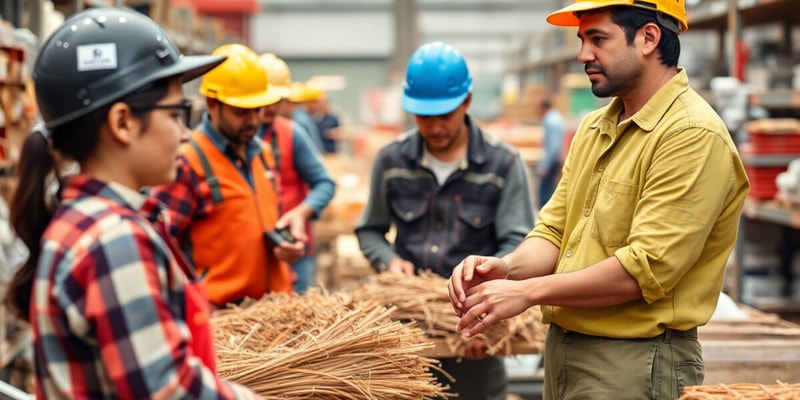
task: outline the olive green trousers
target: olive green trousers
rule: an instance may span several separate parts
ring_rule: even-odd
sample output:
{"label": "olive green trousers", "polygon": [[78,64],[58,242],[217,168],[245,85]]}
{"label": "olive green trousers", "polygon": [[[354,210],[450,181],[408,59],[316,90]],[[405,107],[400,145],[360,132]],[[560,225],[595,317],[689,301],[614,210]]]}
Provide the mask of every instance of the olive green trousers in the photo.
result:
{"label": "olive green trousers", "polygon": [[663,334],[653,338],[639,339],[618,339],[585,335],[564,330],[558,326],[551,324],[546,337],[544,360],[544,400],[612,400],[673,400],[681,397],[684,386],[702,385],[705,373],[701,346],[697,338],[697,330],[681,331],[668,330]]}

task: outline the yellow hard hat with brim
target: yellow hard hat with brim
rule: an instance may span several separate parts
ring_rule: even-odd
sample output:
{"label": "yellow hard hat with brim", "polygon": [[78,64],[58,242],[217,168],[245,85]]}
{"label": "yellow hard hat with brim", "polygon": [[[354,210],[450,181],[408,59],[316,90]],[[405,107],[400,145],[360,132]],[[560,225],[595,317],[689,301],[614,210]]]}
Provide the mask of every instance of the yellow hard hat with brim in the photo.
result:
{"label": "yellow hard hat with brim", "polygon": [[266,53],[259,56],[259,61],[263,67],[267,70],[268,78],[268,91],[275,93],[285,99],[290,96],[291,75],[289,67],[284,60],[271,53]]}
{"label": "yellow hard hat with brim", "polygon": [[217,48],[211,55],[223,55],[229,57],[216,68],[203,76],[199,92],[206,97],[213,98],[224,104],[239,108],[250,109],[271,105],[281,100],[281,96],[277,93],[268,90],[268,78],[266,69],[259,63],[257,54],[245,46],[238,44],[227,44]]}

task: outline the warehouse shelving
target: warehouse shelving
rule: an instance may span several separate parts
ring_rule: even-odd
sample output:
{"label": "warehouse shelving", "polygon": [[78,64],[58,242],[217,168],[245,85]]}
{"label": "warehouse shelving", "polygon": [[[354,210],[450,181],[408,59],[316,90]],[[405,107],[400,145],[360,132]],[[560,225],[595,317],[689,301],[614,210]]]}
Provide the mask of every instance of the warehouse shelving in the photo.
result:
{"label": "warehouse shelving", "polygon": [[[56,10],[67,17],[85,8],[108,6],[124,6],[133,8],[149,16],[164,28],[179,48],[183,54],[208,54],[221,43],[242,42],[242,39],[225,30],[222,22],[215,18],[201,15],[191,5],[183,3],[176,5],[167,0],[51,0]],[[3,3],[0,13],[7,12],[6,19],[16,26],[21,26],[23,21],[27,22],[27,28],[31,29],[36,36],[41,36],[43,21],[42,13],[44,0],[12,0]]]}
{"label": "warehouse shelving", "polygon": [[738,0],[738,9],[731,9],[729,0],[718,0],[716,1],[706,1],[689,10],[689,24],[691,29],[717,29],[723,31],[727,30],[733,13],[738,13],[743,27],[747,27],[779,22],[791,25],[800,23],[800,14],[791,11],[797,4],[795,0]]}
{"label": "warehouse shelving", "polygon": [[[790,12],[798,3],[793,0],[737,0],[738,8],[734,9],[727,7],[731,1],[725,0],[705,1],[689,13],[691,30],[715,30],[719,32],[720,38],[727,33],[735,41],[741,40],[743,29],[773,24],[779,24],[783,32],[782,39],[786,49],[793,49],[791,29],[795,26],[800,25],[800,13]],[[800,109],[800,90],[782,88],[758,91],[750,94],[750,104],[785,114],[796,114]],[[720,46],[724,46],[725,40],[719,40]],[[720,54],[725,54],[724,49],[720,49]],[[731,60],[729,64],[735,63]]]}
{"label": "warehouse shelving", "polygon": [[742,260],[746,257],[747,241],[747,230],[750,229],[752,223],[767,223],[779,227],[781,234],[780,242],[776,244],[781,253],[781,273],[786,279],[784,287],[775,287],[773,295],[769,296],[748,298],[745,302],[764,311],[778,313],[791,320],[800,320],[800,303],[796,300],[798,295],[792,293],[793,288],[792,281],[793,276],[791,264],[792,252],[796,250],[796,244],[800,231],[800,208],[793,208],[775,200],[758,200],[749,198],[745,201],[739,235],[736,245],[737,273],[737,293],[733,296],[743,300],[741,294],[745,272],[738,268],[743,265]]}
{"label": "warehouse shelving", "polygon": [[750,101],[751,105],[763,107],[769,109],[800,109],[800,91],[789,89],[782,89],[778,90],[772,90],[764,92],[754,93],[750,94]]}
{"label": "warehouse shelving", "polygon": [[554,27],[543,32],[522,38],[515,45],[510,47],[506,54],[507,61],[506,74],[516,74],[520,82],[532,82],[549,84],[552,92],[560,90],[560,77],[571,72],[582,72],[582,66],[577,61],[577,56],[580,44],[574,30]]}
{"label": "warehouse shelving", "polygon": [[775,201],[758,201],[751,199],[746,199],[743,209],[743,214],[748,218],[760,220],[788,227],[800,229],[800,210],[795,210],[788,208],[781,204]]}
{"label": "warehouse shelving", "polygon": [[[739,41],[744,37],[741,30],[768,25],[778,25],[782,34],[782,45],[787,53],[793,49],[792,29],[800,24],[800,13],[792,12],[798,2],[791,0],[738,0],[738,7],[734,9],[727,7],[731,1],[705,1],[690,14],[690,28],[694,29],[717,30],[721,38],[727,34],[730,38],[729,43]],[[790,245],[800,229],[800,211],[775,200],[758,200],[749,198],[744,205],[741,229],[737,246],[737,265],[741,265],[746,245],[743,242],[750,222],[765,222],[779,226],[781,231],[782,271],[787,281],[784,288],[775,287],[775,297],[755,298],[751,299],[752,305],[764,310],[795,316],[800,312],[800,304],[792,299],[798,297],[793,291],[792,279],[798,279],[793,275],[790,263],[794,246]],[[750,106],[758,106],[768,110],[773,116],[796,116],[800,111],[800,90],[787,88],[771,88],[755,91],[749,95]],[[767,167],[785,165],[795,157],[790,154],[784,157],[743,155],[744,161]],[[738,286],[737,292],[741,294],[744,271],[737,269]],[[729,70],[733,70],[734,59],[729,55]],[[726,54],[722,47],[719,54]],[[725,41],[719,40],[721,48]]]}

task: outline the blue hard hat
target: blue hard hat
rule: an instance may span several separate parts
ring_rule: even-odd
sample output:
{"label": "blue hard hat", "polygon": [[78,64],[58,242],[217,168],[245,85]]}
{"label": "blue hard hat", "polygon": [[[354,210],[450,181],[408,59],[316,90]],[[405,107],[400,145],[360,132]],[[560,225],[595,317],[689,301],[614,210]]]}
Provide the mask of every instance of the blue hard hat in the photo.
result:
{"label": "blue hard hat", "polygon": [[465,61],[459,50],[449,44],[439,41],[425,44],[418,48],[411,57],[407,68],[402,105],[405,111],[417,115],[440,115],[449,113],[461,105],[464,100],[472,89],[472,80]]}

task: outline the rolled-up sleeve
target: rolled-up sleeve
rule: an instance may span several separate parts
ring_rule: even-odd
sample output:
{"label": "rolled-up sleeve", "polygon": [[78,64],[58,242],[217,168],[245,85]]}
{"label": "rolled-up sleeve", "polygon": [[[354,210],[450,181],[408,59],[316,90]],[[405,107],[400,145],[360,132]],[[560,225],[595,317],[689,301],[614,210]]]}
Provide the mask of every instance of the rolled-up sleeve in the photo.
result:
{"label": "rolled-up sleeve", "polygon": [[627,245],[616,250],[614,254],[626,269],[639,283],[645,301],[653,302],[661,298],[675,287],[688,270],[694,266],[711,239],[709,235],[728,201],[734,194],[736,175],[730,147],[718,134],[700,129],[685,129],[665,138],[654,155],[650,167],[641,173],[646,174],[645,183],[635,209]]}

